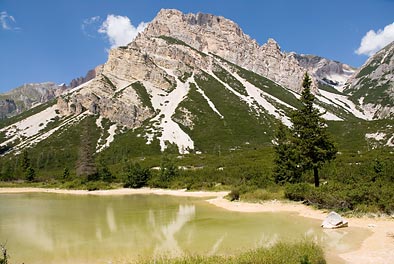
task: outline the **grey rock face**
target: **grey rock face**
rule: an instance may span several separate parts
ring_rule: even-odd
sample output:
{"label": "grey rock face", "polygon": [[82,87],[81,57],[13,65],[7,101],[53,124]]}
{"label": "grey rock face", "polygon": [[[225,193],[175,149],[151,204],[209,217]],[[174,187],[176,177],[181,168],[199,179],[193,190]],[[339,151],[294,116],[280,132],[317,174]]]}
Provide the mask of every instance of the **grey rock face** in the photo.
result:
{"label": "grey rock face", "polygon": [[266,44],[259,46],[257,42],[244,33],[237,24],[223,17],[206,14],[184,14],[177,10],[161,10],[157,16],[148,26],[143,34],[150,37],[169,36],[180,40],[196,49],[206,53],[210,52],[219,56],[233,63],[262,75],[278,83],[283,86],[299,92],[304,71],[300,66],[298,61],[288,54],[281,52],[279,45],[271,38]]}
{"label": "grey rock face", "polygon": [[358,102],[364,110],[368,112],[373,117],[378,119],[381,118],[394,118],[394,41],[369,58],[367,62],[349,79],[344,91],[350,95],[353,100]]}
{"label": "grey rock face", "polygon": [[79,77],[72,80],[68,86],[68,88],[74,88],[79,86],[91,80],[101,73],[102,69],[102,65],[100,65],[95,68],[96,69],[89,70],[85,76],[86,77]]}
{"label": "grey rock face", "polygon": [[10,99],[6,99],[4,100],[0,100],[0,119],[6,118],[8,115],[16,111],[17,109],[17,107],[14,100]]}
{"label": "grey rock face", "polygon": [[0,117],[4,118],[12,116],[20,113],[31,108],[33,106],[40,103],[44,103],[54,98],[63,92],[67,88],[64,86],[59,86],[54,83],[46,82],[48,83],[39,83],[25,84],[4,94],[0,94]]}
{"label": "grey rock face", "polygon": [[306,55],[302,54],[290,53],[290,56],[292,56],[299,62],[300,66],[310,73],[316,80],[329,85],[333,86],[337,88],[341,88],[352,75],[355,71],[355,69],[348,65],[340,62],[331,60],[317,56],[313,55]]}

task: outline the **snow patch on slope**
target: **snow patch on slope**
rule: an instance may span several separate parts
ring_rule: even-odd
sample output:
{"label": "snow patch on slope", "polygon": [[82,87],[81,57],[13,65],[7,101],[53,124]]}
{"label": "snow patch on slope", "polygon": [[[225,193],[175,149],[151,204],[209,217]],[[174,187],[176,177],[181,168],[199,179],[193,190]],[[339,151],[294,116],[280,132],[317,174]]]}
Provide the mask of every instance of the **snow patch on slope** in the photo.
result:
{"label": "snow patch on slope", "polygon": [[291,126],[291,123],[289,119],[285,114],[284,112],[277,109],[276,107],[266,100],[266,98],[269,98],[291,109],[295,108],[291,106],[275,97],[272,96],[258,88],[241,77],[236,73],[235,72],[231,74],[240,82],[244,85],[249,96],[252,98],[270,114],[281,120],[287,126]]}
{"label": "snow patch on slope", "polygon": [[[88,112],[87,111],[77,116],[73,116],[73,117],[66,120],[58,126],[42,134],[39,134],[36,136],[23,141],[14,148],[16,150],[20,150],[27,147],[31,147],[42,141],[46,139],[57,131],[65,127],[65,126],[69,126],[80,121],[87,116],[88,116]],[[20,153],[18,151],[16,154]]]}
{"label": "snow patch on slope", "polygon": [[322,90],[319,90],[321,96],[316,94],[316,98],[321,101],[328,104],[332,105],[333,103],[338,106],[342,108],[346,111],[361,119],[368,120],[372,120],[372,116],[368,114],[366,114],[357,109],[356,105],[346,97],[347,96],[337,94]]}
{"label": "snow patch on slope", "polygon": [[394,147],[394,135],[390,138],[389,138],[386,144],[386,145],[390,147]]}
{"label": "snow patch on slope", "polygon": [[386,134],[381,132],[378,132],[374,133],[368,133],[364,136],[369,139],[373,139],[377,141],[380,141],[384,139],[386,135]]}
{"label": "snow patch on slope", "polygon": [[88,85],[92,82],[93,82],[94,79],[93,79],[91,80],[90,80],[74,88],[63,93],[63,94],[67,95],[65,94],[71,94],[79,90]]}
{"label": "snow patch on slope", "polygon": [[169,75],[174,76],[177,83],[176,88],[169,93],[166,92],[161,89],[154,87],[151,83],[147,82],[143,83],[148,92],[152,96],[151,101],[154,108],[159,112],[152,120],[154,128],[150,132],[146,132],[147,144],[150,144],[154,136],[153,134],[162,133],[158,138],[160,142],[161,151],[164,151],[167,147],[165,142],[176,144],[179,150],[180,154],[187,154],[190,150],[194,149],[194,143],[190,136],[183,131],[177,123],[173,121],[171,117],[175,114],[176,109],[181,101],[182,102],[187,95],[189,91],[190,78],[184,83],[178,80],[171,70],[164,69]]}
{"label": "snow patch on slope", "polygon": [[[108,136],[105,140],[105,143],[102,145],[101,146],[97,145],[96,150],[96,152],[100,152],[104,150],[105,148],[109,147],[112,142],[114,141],[114,137],[116,133],[117,128],[117,124],[114,124],[110,126],[108,130],[109,135]],[[98,141],[101,141],[101,137],[100,140]],[[101,126],[101,123],[100,124]]]}
{"label": "snow patch on slope", "polygon": [[47,124],[51,122],[55,118],[59,116],[55,111],[58,110],[57,105],[53,105],[55,106],[50,107],[40,112],[29,117],[4,128],[0,130],[0,132],[5,132],[5,136],[10,139],[0,144],[0,146],[4,146],[19,139],[23,140],[25,138],[29,138],[34,136],[38,134],[42,130],[46,128]]}
{"label": "snow patch on slope", "polygon": [[20,143],[12,147],[12,151],[16,151],[16,154],[18,154],[20,150],[24,148],[31,147],[42,141],[46,139],[54,133],[59,130],[68,125],[70,125],[79,121],[88,115],[87,111],[79,115],[68,118],[62,121],[59,125],[54,128],[42,133],[41,131],[45,129],[48,123],[50,123],[51,119],[60,116],[56,113],[57,107],[56,105],[48,108],[39,113],[36,114],[16,123],[1,130],[0,131],[5,131],[8,140],[0,144],[0,146],[5,146],[9,144],[14,144],[15,141],[20,141]]}
{"label": "snow patch on slope", "polygon": [[330,112],[328,112],[322,107],[318,105],[314,104],[314,107],[318,109],[320,113],[325,113],[321,116],[326,120],[337,121],[342,121],[344,120]]}

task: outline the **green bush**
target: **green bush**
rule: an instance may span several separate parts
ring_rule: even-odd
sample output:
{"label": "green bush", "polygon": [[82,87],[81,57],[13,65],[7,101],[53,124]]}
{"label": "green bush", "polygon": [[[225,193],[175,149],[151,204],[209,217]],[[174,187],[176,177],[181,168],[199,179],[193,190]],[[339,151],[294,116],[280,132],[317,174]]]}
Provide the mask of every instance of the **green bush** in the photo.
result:
{"label": "green bush", "polygon": [[285,187],[285,197],[291,200],[298,201],[302,201],[306,200],[309,196],[313,187],[310,185],[306,183],[299,183],[295,184],[287,184]]}
{"label": "green bush", "polygon": [[238,189],[234,189],[228,194],[228,198],[230,201],[234,201],[239,200],[240,196],[239,190]]}
{"label": "green bush", "polygon": [[135,163],[128,167],[127,171],[125,173],[125,180],[124,187],[129,188],[140,188],[146,185],[151,175],[150,172],[149,168],[145,168],[140,165],[139,163]]}

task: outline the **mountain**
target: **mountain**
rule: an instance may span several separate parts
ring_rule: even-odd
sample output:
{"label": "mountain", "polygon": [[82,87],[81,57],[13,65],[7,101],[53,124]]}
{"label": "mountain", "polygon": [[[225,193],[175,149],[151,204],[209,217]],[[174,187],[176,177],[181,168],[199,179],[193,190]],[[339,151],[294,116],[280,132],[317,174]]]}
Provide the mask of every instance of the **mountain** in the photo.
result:
{"label": "mountain", "polygon": [[308,55],[292,53],[290,54],[297,60],[301,67],[308,71],[312,76],[322,84],[326,84],[332,86],[341,91],[346,82],[355,72],[354,68],[346,64],[336,61],[314,55]]}
{"label": "mountain", "polygon": [[349,94],[351,99],[362,107],[373,118],[394,118],[394,41],[384,48],[369,58],[365,64],[349,79],[344,89],[345,93]]}
{"label": "mountain", "polygon": [[25,84],[6,93],[0,95],[0,119],[19,114],[28,109],[38,104],[44,103],[54,98],[62,93],[66,88],[64,85],[58,85],[49,81],[44,83],[37,83]]}
{"label": "mountain", "polygon": [[293,57],[280,51],[280,48],[274,39],[269,39],[267,43],[261,46],[247,35],[243,33],[239,26],[234,22],[223,17],[200,13],[196,14],[183,14],[179,11],[175,10],[162,10],[150,24],[144,33],[148,36],[168,36],[179,40],[204,53],[212,53],[220,57],[246,69],[262,75],[272,80],[285,87],[299,92],[302,75],[304,71]]}
{"label": "mountain", "polygon": [[[262,46],[241,31],[237,24],[225,18],[207,14],[184,14],[176,10],[161,10],[157,16],[135,40],[126,46],[113,49],[109,52],[108,60],[93,79],[65,92],[57,98],[57,102],[51,101],[0,124],[0,147],[3,153],[19,153],[29,146],[34,155],[41,157],[36,163],[44,162],[45,166],[63,166],[64,162],[75,163],[82,130],[87,130],[83,126],[95,127],[88,134],[98,155],[107,155],[106,160],[120,161],[126,156],[141,156],[160,153],[166,151],[182,153],[217,153],[272,145],[275,127],[279,120],[290,126],[289,116],[291,110],[298,108],[302,79],[306,69],[314,69],[314,92],[316,96],[316,104],[341,142],[359,147],[366,143],[366,138],[388,145],[392,143],[393,128],[380,123],[368,122],[371,118],[344,93],[330,86],[318,84],[324,77],[331,76],[337,71],[331,62],[321,58],[309,59],[304,63],[293,54],[284,53],[272,38]],[[343,73],[348,68],[339,63]],[[349,143],[348,137],[355,138]]]}
{"label": "mountain", "polygon": [[69,83],[68,88],[74,88],[93,79],[94,78],[98,75],[99,75],[102,70],[102,65],[100,65],[93,69],[89,70],[86,74],[85,77],[79,77],[74,79]]}
{"label": "mountain", "polygon": [[10,91],[2,94],[0,94],[0,119],[2,119],[17,115],[39,104],[45,103],[57,97],[67,90],[74,88],[84,83],[89,81],[94,78],[100,73],[102,69],[102,64],[93,69],[88,71],[85,77],[79,77],[72,80],[68,86],[64,85],[65,84],[58,85],[52,82],[36,83],[25,84]]}

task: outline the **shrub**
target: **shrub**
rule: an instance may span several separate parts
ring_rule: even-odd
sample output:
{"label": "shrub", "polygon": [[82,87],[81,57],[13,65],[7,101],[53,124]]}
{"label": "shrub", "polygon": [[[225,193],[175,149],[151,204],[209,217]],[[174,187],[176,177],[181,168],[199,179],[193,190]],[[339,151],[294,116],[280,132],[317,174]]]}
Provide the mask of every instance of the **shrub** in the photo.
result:
{"label": "shrub", "polygon": [[231,201],[239,200],[240,196],[239,190],[237,189],[233,189],[228,195],[228,199]]}
{"label": "shrub", "polygon": [[124,187],[129,188],[140,188],[146,185],[151,175],[150,172],[149,168],[145,168],[141,167],[139,163],[135,163],[130,166],[129,167],[126,172],[125,177],[125,182]]}
{"label": "shrub", "polygon": [[285,187],[285,197],[291,200],[298,201],[302,201],[309,197],[310,191],[311,193],[312,186],[306,183],[299,183],[295,184],[287,184]]}

